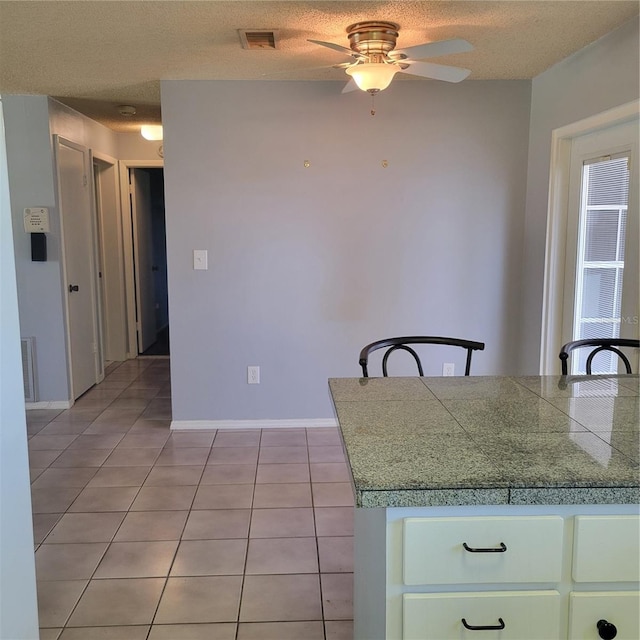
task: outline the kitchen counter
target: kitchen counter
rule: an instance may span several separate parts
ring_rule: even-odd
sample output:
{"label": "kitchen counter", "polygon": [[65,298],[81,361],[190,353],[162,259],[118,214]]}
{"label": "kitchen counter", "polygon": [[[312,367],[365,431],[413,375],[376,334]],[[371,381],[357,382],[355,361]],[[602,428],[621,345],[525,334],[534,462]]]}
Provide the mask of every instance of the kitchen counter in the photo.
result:
{"label": "kitchen counter", "polygon": [[351,469],[357,507],[395,507],[490,504],[494,505],[575,504],[632,504],[640,502],[639,376],[563,378],[559,376],[507,377],[469,377],[442,378],[332,378],[329,383]]}

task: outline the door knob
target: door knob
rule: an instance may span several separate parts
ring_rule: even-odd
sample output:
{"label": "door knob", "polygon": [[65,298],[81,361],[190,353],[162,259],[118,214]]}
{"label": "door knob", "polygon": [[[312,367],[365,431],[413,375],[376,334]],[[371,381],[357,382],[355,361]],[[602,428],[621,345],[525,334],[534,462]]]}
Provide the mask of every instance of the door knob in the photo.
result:
{"label": "door knob", "polygon": [[617,633],[617,629],[615,625],[606,620],[602,619],[597,622],[597,626],[599,637],[605,640],[611,640],[616,637]]}
{"label": "door knob", "polygon": [[77,285],[71,285],[70,283],[69,288],[69,292],[75,292],[79,291],[79,286]]}

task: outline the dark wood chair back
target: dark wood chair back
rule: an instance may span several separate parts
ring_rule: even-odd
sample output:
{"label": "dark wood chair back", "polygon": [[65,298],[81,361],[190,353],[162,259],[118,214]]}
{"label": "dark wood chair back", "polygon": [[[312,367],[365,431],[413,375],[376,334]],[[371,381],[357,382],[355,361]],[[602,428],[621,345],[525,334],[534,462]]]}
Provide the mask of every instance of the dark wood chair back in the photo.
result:
{"label": "dark wood chair back", "polygon": [[613,352],[619,356],[624,364],[627,374],[632,374],[632,369],[628,358],[618,347],[640,348],[640,340],[620,338],[615,339],[586,339],[569,342],[562,346],[559,356],[561,361],[562,375],[568,375],[568,361],[570,353],[575,349],[584,348],[593,348],[586,361],[586,375],[592,375],[592,363],[595,356],[599,353],[605,351]]}
{"label": "dark wood chair back", "polygon": [[362,368],[363,377],[368,377],[368,358],[371,353],[382,348],[389,347],[383,356],[382,365],[382,372],[384,377],[388,377],[387,366],[388,357],[395,351],[402,350],[409,352],[415,359],[420,377],[424,375],[421,361],[416,351],[407,345],[416,344],[432,344],[459,347],[467,350],[465,376],[469,376],[471,363],[472,351],[485,349],[485,343],[455,338],[428,336],[412,336],[389,338],[376,341],[365,346],[360,352],[359,363]]}

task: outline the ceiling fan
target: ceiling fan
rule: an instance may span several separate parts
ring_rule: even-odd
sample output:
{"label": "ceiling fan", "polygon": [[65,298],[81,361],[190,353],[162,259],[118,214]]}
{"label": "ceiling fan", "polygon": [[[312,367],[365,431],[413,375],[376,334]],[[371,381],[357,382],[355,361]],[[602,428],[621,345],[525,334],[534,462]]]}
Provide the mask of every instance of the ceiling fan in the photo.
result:
{"label": "ceiling fan", "polygon": [[425,59],[444,55],[471,51],[474,47],[464,39],[451,39],[421,44],[403,49],[395,49],[396,43],[399,33],[399,24],[383,21],[364,21],[348,26],[347,31],[350,49],[334,43],[315,40],[308,41],[335,50],[353,57],[355,61],[334,65],[334,68],[343,68],[351,78],[342,91],[344,93],[359,89],[366,91],[373,95],[388,87],[397,72],[450,82],[460,82],[469,75],[470,70],[462,68],[426,62]]}

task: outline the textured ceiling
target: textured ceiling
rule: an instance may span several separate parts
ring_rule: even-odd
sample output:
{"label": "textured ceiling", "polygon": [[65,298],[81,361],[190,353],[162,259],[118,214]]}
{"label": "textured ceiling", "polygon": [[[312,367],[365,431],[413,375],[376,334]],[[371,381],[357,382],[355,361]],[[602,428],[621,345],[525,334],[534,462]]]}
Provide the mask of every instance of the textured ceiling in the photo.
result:
{"label": "textured ceiling", "polygon": [[[350,59],[340,53],[308,42],[309,37],[348,46],[345,28],[356,21],[379,19],[400,24],[399,48],[458,36],[471,42],[476,50],[433,60],[472,69],[469,79],[530,79],[638,14],[638,0],[501,1],[463,0],[368,2],[310,1],[154,1],[25,0],[0,2],[0,93],[48,94],[114,129],[124,131],[139,127],[140,122],[160,121],[160,79],[325,80],[347,81],[344,71],[329,66]],[[279,50],[243,50],[237,29],[279,29]],[[122,104],[135,105],[138,111],[135,117],[124,120],[115,107]]]}

